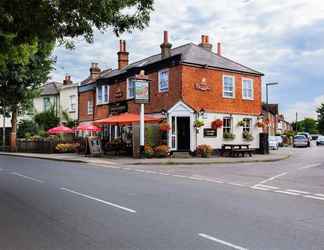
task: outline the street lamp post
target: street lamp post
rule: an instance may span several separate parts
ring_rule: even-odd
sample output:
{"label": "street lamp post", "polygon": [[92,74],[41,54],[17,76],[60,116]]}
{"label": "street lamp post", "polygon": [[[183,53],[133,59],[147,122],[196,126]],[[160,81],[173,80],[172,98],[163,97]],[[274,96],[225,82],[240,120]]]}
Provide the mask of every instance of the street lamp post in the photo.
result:
{"label": "street lamp post", "polygon": [[[264,84],[266,85],[266,96],[267,112],[267,118],[269,122],[270,123],[268,107],[269,101],[269,93],[268,95],[269,89],[268,91],[269,86],[272,86],[280,84],[277,82],[272,82]],[[268,124],[268,135],[270,132],[270,128]]]}

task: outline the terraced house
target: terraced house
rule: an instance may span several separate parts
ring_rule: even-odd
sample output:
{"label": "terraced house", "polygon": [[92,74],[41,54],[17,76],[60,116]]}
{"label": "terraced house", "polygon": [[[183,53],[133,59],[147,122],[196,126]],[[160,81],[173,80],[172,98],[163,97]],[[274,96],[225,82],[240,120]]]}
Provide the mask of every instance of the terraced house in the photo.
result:
{"label": "terraced house", "polygon": [[[96,64],[92,65],[90,77],[79,87],[79,119],[81,123],[94,121],[124,112],[135,113],[139,114],[139,104],[135,103],[133,82],[129,80],[143,70],[150,80],[150,101],[145,106],[145,113],[161,116],[167,114],[167,119],[171,128],[168,134],[168,144],[172,151],[194,151],[197,145],[204,144],[210,144],[214,149],[218,149],[229,140],[233,143],[242,143],[248,139],[252,148],[259,148],[259,134],[263,130],[256,125],[262,112],[261,94],[262,84],[261,79],[264,74],[233,61],[223,56],[220,43],[216,43],[216,51],[214,52],[208,36],[202,35],[200,44],[188,43],[173,49],[168,37],[168,32],[164,32],[163,42],[160,46],[161,53],[130,64],[125,41],[120,41],[120,48],[118,52],[118,69],[112,70],[100,71]],[[250,134],[249,138],[245,138],[244,134]],[[96,75],[92,75],[95,67]],[[197,127],[198,120],[201,127]]]}

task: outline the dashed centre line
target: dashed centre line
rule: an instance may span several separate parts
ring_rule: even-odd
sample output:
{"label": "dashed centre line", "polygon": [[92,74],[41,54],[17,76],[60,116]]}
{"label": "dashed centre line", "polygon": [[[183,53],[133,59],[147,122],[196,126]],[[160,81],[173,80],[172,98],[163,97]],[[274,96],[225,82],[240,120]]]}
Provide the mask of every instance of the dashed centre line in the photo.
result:
{"label": "dashed centre line", "polygon": [[248,249],[234,244],[220,239],[218,239],[214,237],[203,233],[202,233],[197,234],[201,237],[211,241],[216,242],[223,245],[230,247],[233,249],[240,250],[248,250]]}
{"label": "dashed centre line", "polygon": [[38,179],[28,176],[20,174],[16,172],[11,172],[12,175],[18,176],[22,178],[30,180],[36,182],[40,183],[44,183],[44,181]]}

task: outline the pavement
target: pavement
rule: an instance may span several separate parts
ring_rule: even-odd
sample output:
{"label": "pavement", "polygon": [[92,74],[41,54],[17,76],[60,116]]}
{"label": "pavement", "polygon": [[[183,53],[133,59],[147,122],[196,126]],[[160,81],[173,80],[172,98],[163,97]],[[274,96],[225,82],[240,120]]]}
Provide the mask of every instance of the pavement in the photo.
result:
{"label": "pavement", "polygon": [[324,147],[312,147],[305,149],[287,149],[291,154],[291,158],[281,161],[232,164],[185,165],[140,165],[112,164],[105,167],[91,163],[65,162],[58,162],[39,159],[5,156],[0,156],[0,250],[69,249],[112,249],[116,250],[135,249],[188,249],[291,250],[320,250],[324,249],[324,218],[323,214],[324,202]]}
{"label": "pavement", "polygon": [[263,162],[271,162],[285,160],[289,158],[291,154],[291,150],[284,148],[279,151],[271,151],[270,154],[266,155],[255,154],[251,157],[239,157],[235,158],[229,157],[221,157],[199,158],[195,157],[187,158],[163,158],[141,159],[137,159],[129,157],[86,157],[81,155],[75,154],[47,154],[25,153],[20,153],[0,152],[0,155],[5,155],[10,156],[30,158],[43,159],[50,160],[71,162],[82,163],[88,163],[106,165],[117,165],[121,164],[126,165],[159,165],[157,164],[166,165],[196,165],[197,163],[202,164],[227,164],[240,163]]}

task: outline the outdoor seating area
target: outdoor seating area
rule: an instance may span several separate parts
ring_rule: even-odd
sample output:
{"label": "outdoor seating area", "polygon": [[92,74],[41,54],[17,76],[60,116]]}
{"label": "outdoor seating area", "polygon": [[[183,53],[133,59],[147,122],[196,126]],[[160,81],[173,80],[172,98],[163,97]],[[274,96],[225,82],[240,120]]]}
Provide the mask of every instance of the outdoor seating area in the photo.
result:
{"label": "outdoor seating area", "polygon": [[249,144],[223,144],[222,147],[220,155],[223,156],[226,154],[227,156],[232,157],[245,157],[245,155],[248,155],[250,157],[252,157],[252,153],[254,152],[254,149],[251,149]]}

